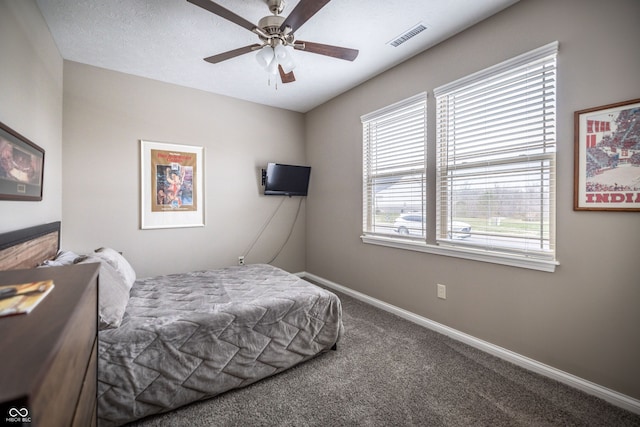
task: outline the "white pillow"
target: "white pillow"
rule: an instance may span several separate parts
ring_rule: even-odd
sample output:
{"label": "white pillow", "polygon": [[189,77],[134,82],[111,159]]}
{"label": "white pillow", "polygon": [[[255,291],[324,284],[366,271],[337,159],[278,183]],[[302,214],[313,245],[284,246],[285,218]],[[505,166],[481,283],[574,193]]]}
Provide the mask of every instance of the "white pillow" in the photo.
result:
{"label": "white pillow", "polygon": [[62,266],[67,265],[74,264],[79,255],[73,252],[64,250],[59,250],[56,255],[54,259],[44,261],[41,266]]}
{"label": "white pillow", "polygon": [[79,264],[92,263],[100,263],[100,267],[98,281],[98,306],[99,328],[100,330],[119,327],[122,321],[129,298],[129,293],[130,287],[127,286],[119,273],[107,262],[101,258],[91,255],[83,259]]}
{"label": "white pillow", "polygon": [[135,271],[129,263],[120,253],[113,249],[109,248],[100,248],[95,250],[94,255],[102,259],[112,266],[122,277],[129,291],[136,279],[136,275]]}

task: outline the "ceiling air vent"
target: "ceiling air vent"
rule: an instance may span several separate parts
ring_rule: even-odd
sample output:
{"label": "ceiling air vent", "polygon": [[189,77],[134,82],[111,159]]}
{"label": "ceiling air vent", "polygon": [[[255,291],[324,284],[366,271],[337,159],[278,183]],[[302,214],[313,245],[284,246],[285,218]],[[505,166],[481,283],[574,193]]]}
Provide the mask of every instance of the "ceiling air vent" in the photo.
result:
{"label": "ceiling air vent", "polygon": [[397,47],[415,36],[428,28],[424,24],[420,23],[405,32],[404,33],[388,43],[389,44],[395,47]]}

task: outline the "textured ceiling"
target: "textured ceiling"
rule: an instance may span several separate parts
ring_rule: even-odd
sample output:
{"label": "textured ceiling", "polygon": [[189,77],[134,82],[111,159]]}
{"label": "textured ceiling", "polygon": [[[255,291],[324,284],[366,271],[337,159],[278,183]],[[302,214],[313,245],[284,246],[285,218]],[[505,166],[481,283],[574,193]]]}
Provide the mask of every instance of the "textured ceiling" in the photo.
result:
{"label": "textured ceiling", "polygon": [[[216,64],[205,62],[202,58],[259,42],[255,34],[184,0],[36,0],[64,59],[198,89],[263,104],[301,112],[305,112],[509,6],[518,0],[333,0],[296,31],[296,39],[359,49],[360,53],[354,63],[301,51],[294,51],[296,82],[283,84],[262,70],[251,53]],[[254,23],[270,13],[264,0],[216,0],[218,4]],[[387,44],[420,22],[428,28],[397,48]],[[287,16],[300,0],[288,0],[282,16]]]}

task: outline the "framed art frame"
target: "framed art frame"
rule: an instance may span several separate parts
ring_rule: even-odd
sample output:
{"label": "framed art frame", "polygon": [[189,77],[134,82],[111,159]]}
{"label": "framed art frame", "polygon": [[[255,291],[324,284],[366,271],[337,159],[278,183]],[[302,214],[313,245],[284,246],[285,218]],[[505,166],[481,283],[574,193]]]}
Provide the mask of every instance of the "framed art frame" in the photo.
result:
{"label": "framed art frame", "polygon": [[45,151],[40,147],[2,123],[0,123],[0,200],[41,201],[43,196],[44,158]]}
{"label": "framed art frame", "polygon": [[141,141],[141,229],[149,229],[190,227],[204,227],[204,205],[203,188],[204,166],[204,149],[201,147],[149,141]]}
{"label": "framed art frame", "polygon": [[574,112],[574,210],[640,211],[640,99],[626,101],[578,111]]}

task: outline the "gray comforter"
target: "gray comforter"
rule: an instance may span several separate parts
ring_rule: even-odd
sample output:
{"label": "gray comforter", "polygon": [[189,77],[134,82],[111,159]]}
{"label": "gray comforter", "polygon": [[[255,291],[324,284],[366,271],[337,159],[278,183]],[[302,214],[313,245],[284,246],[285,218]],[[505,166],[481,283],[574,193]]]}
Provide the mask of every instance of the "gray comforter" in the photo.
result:
{"label": "gray comforter", "polygon": [[120,425],[149,415],[168,411],[189,403],[214,396],[234,388],[242,387],[291,367],[331,348],[343,333],[341,304],[337,296],[280,269],[267,265],[252,265],[142,279],[134,284],[121,327],[99,331],[98,380],[98,422],[101,427]]}

